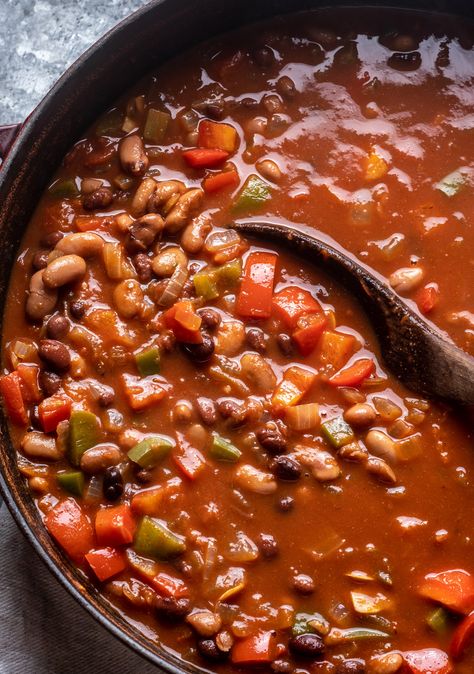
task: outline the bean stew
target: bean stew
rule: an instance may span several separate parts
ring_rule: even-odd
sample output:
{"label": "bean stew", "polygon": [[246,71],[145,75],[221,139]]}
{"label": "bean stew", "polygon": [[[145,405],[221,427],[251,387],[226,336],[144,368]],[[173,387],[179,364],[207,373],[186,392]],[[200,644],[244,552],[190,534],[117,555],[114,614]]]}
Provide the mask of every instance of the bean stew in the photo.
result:
{"label": "bean stew", "polygon": [[204,669],[229,673],[257,669],[285,674],[471,674],[474,670],[474,447],[472,429],[455,410],[412,394],[384,368],[376,340],[360,307],[337,283],[286,251],[247,240],[227,226],[239,218],[255,218],[313,226],[376,270],[402,296],[469,353],[474,354],[474,159],[474,30],[466,24],[413,12],[336,9],[280,18],[214,40],[164,65],[123,97],[71,149],[38,206],[24,238],[12,276],[5,316],[0,389],[19,463],[50,535],[99,590],[150,638]]}

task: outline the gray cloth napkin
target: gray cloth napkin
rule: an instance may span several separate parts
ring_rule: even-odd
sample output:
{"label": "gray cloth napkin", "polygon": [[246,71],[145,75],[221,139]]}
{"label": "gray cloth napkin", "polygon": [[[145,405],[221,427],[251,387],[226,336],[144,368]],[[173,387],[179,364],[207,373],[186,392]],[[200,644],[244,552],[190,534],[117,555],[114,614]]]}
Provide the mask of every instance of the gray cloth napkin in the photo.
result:
{"label": "gray cloth napkin", "polygon": [[128,649],[101,626],[74,600],[49,572],[18,529],[6,507],[3,503],[0,510],[0,674],[111,674],[156,674],[159,670]]}

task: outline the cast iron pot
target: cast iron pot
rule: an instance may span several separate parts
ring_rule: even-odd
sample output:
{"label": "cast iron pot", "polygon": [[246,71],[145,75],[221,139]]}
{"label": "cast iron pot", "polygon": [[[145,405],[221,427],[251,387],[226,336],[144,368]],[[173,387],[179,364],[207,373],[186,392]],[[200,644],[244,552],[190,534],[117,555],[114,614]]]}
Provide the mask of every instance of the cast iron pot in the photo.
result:
{"label": "cast iron pot", "polygon": [[[206,0],[154,0],[121,23],[96,43],[66,72],[23,125],[13,125],[0,129],[0,159],[7,156],[0,170],[0,237],[3,264],[0,269],[0,315],[3,315],[11,268],[24,231],[40,196],[67,151],[99,114],[130,86],[148,71],[166,59],[213,35],[271,15],[316,7],[337,5],[394,6],[455,14],[474,19],[474,6],[470,0],[339,0]],[[127,645],[163,669],[174,674],[197,672],[196,668],[183,662],[146,638],[111,606],[82,574],[78,572],[49,537],[17,466],[4,415],[0,410],[0,488],[6,503],[21,530],[54,575],[90,614]]]}

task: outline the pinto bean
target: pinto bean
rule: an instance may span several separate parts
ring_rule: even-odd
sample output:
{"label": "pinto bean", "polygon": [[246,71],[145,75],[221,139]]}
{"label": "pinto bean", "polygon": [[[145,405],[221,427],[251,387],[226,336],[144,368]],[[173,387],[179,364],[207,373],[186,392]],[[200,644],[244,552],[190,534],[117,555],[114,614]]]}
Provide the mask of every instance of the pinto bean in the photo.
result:
{"label": "pinto bean", "polygon": [[125,243],[127,250],[131,253],[135,253],[144,252],[152,246],[157,236],[162,230],[164,226],[164,222],[161,216],[157,214],[146,214],[132,224],[129,229]]}
{"label": "pinto bean", "polygon": [[190,607],[190,600],[186,598],[163,597],[159,595],[156,595],[154,605],[156,611],[160,617],[169,620],[174,620],[172,621],[183,619],[188,614]]}
{"label": "pinto bean", "polygon": [[118,314],[124,318],[131,318],[139,314],[143,304],[144,297],[143,292],[138,281],[131,279],[127,279],[120,282],[115,288],[113,294],[113,298]]}
{"label": "pinto bean", "polygon": [[32,431],[26,433],[23,437],[21,443],[22,450],[27,457],[38,460],[37,459],[54,461],[58,460],[63,456],[57,445],[56,440],[52,437],[38,431]]}
{"label": "pinto bean", "polygon": [[370,453],[390,463],[395,463],[397,459],[396,444],[391,438],[382,431],[373,429],[368,432],[365,438],[365,444]]}
{"label": "pinto bean", "polygon": [[235,471],[235,482],[237,486],[245,490],[259,494],[266,495],[274,493],[277,489],[277,484],[272,474],[260,470],[249,464],[243,464]]}
{"label": "pinto bean", "polygon": [[360,427],[369,426],[374,423],[376,416],[376,412],[370,405],[363,403],[358,403],[348,408],[344,413],[344,419],[352,426]]}
{"label": "pinto bean", "polygon": [[41,359],[49,365],[54,371],[63,372],[69,369],[71,362],[71,358],[70,353],[66,346],[57,340],[49,339],[41,340],[39,344],[38,353]]}
{"label": "pinto bean", "polygon": [[196,609],[186,617],[186,621],[190,624],[197,633],[204,637],[209,637],[217,633],[220,629],[222,625],[222,620],[218,613],[215,613],[207,609]]}
{"label": "pinto bean", "polygon": [[257,431],[256,434],[257,439],[261,446],[268,452],[273,455],[285,454],[287,447],[287,442],[283,434],[275,422],[270,421]]}
{"label": "pinto bean", "polygon": [[277,479],[284,481],[295,481],[299,479],[302,471],[301,466],[294,458],[280,454],[273,459],[270,464],[270,468]]}
{"label": "pinto bean", "polygon": [[181,237],[181,245],[186,252],[190,254],[196,254],[203,248],[207,234],[212,230],[212,224],[209,217],[206,215],[201,214],[192,220],[185,228]]}
{"label": "pinto bean", "polygon": [[40,321],[53,311],[56,305],[58,297],[57,290],[47,287],[43,281],[43,271],[37,271],[31,278],[29,288],[29,292],[26,303],[26,313],[29,319],[33,321]]}
{"label": "pinto bean", "polygon": [[58,374],[51,372],[45,371],[41,371],[39,375],[39,379],[40,387],[47,397],[53,395],[61,388],[61,378]]}
{"label": "pinto bean", "polygon": [[203,658],[212,662],[218,662],[224,660],[228,655],[228,653],[221,651],[218,647],[216,643],[213,639],[202,639],[197,642],[197,649],[199,653]]}
{"label": "pinto bean", "polygon": [[217,421],[217,413],[215,404],[213,400],[205,397],[201,397],[196,400],[196,405],[199,415],[203,422],[207,426],[213,426]]}
{"label": "pinto bean", "polygon": [[259,393],[268,393],[274,389],[276,385],[276,376],[268,362],[259,354],[248,353],[242,356],[240,360],[241,368],[241,373],[244,379],[256,389]]}
{"label": "pinto bean", "polygon": [[136,271],[138,280],[142,284],[146,284],[150,282],[152,277],[152,273],[151,262],[150,258],[144,253],[139,253],[134,256],[132,261]]}
{"label": "pinto bean", "polygon": [[221,323],[216,335],[216,353],[228,356],[235,356],[241,349],[245,340],[245,329],[243,323],[240,321],[233,320]]}
{"label": "pinto bean", "polygon": [[423,269],[419,267],[407,267],[403,268],[400,268],[390,275],[389,280],[390,285],[399,293],[408,293],[416,289],[420,285],[424,275]]}
{"label": "pinto bean", "polygon": [[[144,213],[147,209],[147,207],[150,202],[157,187],[157,182],[151,178],[144,178],[141,182],[136,191],[131,204],[131,211],[136,215]],[[157,209],[152,209],[148,208],[148,210],[155,210]]]}
{"label": "pinto bean", "polygon": [[310,468],[314,478],[319,481],[323,482],[335,480],[340,476],[341,472],[338,462],[329,452],[318,447],[310,446],[297,445],[294,449],[292,456],[298,460],[302,464]]}
{"label": "pinto bean", "polygon": [[152,259],[152,269],[155,274],[160,277],[167,277],[171,276],[177,267],[186,267],[188,262],[186,255],[181,248],[174,246],[162,250]]}
{"label": "pinto bean", "polygon": [[101,252],[104,245],[104,241],[99,235],[92,232],[79,232],[69,234],[63,237],[56,246],[56,250],[60,251],[64,255],[69,255],[71,254],[86,258],[99,254]]}
{"label": "pinto bean", "polygon": [[174,233],[182,229],[186,224],[190,216],[199,208],[204,196],[204,192],[199,188],[195,188],[187,191],[181,195],[175,205],[167,215],[165,219],[165,227],[169,232]]}
{"label": "pinto bean", "polygon": [[88,194],[85,194],[82,198],[82,204],[85,210],[95,210],[108,207],[112,203],[113,199],[113,194],[112,190],[108,187],[100,187],[100,188]]}
{"label": "pinto bean", "polygon": [[163,181],[155,184],[155,188],[149,198],[147,207],[149,212],[156,212],[162,209],[164,206],[172,197],[181,195],[185,192],[186,188],[183,182],[176,180],[171,180],[167,181]]}
{"label": "pinto bean", "polygon": [[221,322],[221,318],[220,314],[216,311],[212,309],[206,307],[197,311],[202,320],[203,327],[207,328],[211,332],[215,330],[219,326]]}
{"label": "pinto bean", "polygon": [[96,178],[84,178],[81,182],[81,190],[82,194],[88,194],[93,192],[100,188],[103,184],[103,180]]}
{"label": "pinto bean", "polygon": [[85,451],[81,458],[80,465],[82,470],[88,474],[96,474],[104,471],[108,468],[116,465],[120,463],[122,455],[119,449],[116,445],[103,443],[95,446]]}
{"label": "pinto bean", "polygon": [[397,479],[395,473],[385,460],[381,458],[374,456],[370,456],[367,461],[366,466],[369,473],[373,475],[379,480],[386,483],[391,484],[396,483]]}
{"label": "pinto bean", "polygon": [[292,580],[292,589],[302,595],[309,595],[314,593],[316,585],[312,577],[305,574],[297,574]]}
{"label": "pinto bean", "polygon": [[43,272],[43,282],[47,287],[55,289],[70,283],[77,281],[83,277],[87,269],[85,261],[81,256],[71,254],[62,256],[57,258],[48,264],[46,268]]}
{"label": "pinto bean", "polygon": [[396,652],[392,652],[390,653],[386,653],[374,656],[369,663],[369,674],[395,674],[399,672],[403,664],[403,658],[401,654]]}
{"label": "pinto bean", "polygon": [[141,137],[135,133],[126,137],[120,142],[119,149],[119,156],[122,167],[124,171],[134,176],[140,176],[144,174],[148,167],[149,161]]}

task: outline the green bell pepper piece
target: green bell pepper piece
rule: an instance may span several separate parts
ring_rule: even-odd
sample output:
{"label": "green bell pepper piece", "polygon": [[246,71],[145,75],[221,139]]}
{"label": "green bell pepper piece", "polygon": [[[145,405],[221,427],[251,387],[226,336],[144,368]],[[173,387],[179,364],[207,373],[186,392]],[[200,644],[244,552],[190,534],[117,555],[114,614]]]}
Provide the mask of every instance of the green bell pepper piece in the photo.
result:
{"label": "green bell pepper piece", "polygon": [[147,437],[138,443],[127,453],[130,460],[137,464],[142,468],[149,469],[154,467],[168,455],[174,444],[167,438],[161,436]]}
{"label": "green bell pepper piece", "polygon": [[426,623],[432,631],[439,634],[443,634],[448,629],[449,619],[448,614],[444,608],[440,607],[427,614]]}
{"label": "green bell pepper piece", "polygon": [[336,628],[332,628],[329,633],[325,638],[325,643],[328,645],[333,645],[355,641],[388,638],[389,634],[380,630],[360,627],[356,627],[352,628],[342,629]]}
{"label": "green bell pepper piece", "polygon": [[297,636],[308,633],[313,633],[317,632],[316,628],[310,623],[314,622],[315,624],[327,626],[329,630],[329,622],[319,613],[310,614],[301,612],[296,614],[293,626],[292,627],[292,632],[293,636]]}
{"label": "green bell pepper piece", "polygon": [[69,443],[68,454],[70,462],[75,466],[79,466],[81,458],[84,452],[98,443],[100,435],[99,421],[96,415],[88,411],[77,410],[72,412],[69,423]]}
{"label": "green bell pepper piece", "polygon": [[137,529],[134,542],[134,550],[139,554],[159,560],[164,560],[172,558],[181,554],[185,551],[186,547],[184,538],[175,534],[160,520],[148,516],[144,516]]}
{"label": "green bell pepper piece", "polygon": [[194,275],[193,280],[195,291],[197,296],[201,297],[205,300],[211,300],[219,297],[219,290],[216,281],[216,270],[210,270],[208,271],[201,271]]}
{"label": "green bell pepper piece", "polygon": [[79,193],[75,180],[71,178],[71,179],[60,180],[55,182],[49,187],[48,192],[51,196],[59,199],[68,198],[73,198],[78,197]]}
{"label": "green bell pepper piece", "polygon": [[161,368],[160,357],[161,356],[159,348],[157,346],[153,346],[143,351],[142,351],[135,355],[135,361],[139,372],[142,377],[145,377],[150,375],[159,374]]}
{"label": "green bell pepper piece", "polygon": [[329,444],[336,448],[338,448],[353,441],[355,436],[353,430],[341,416],[327,421],[321,425],[321,431],[323,436]]}
{"label": "green bell pepper piece", "polygon": [[243,186],[234,203],[232,209],[233,213],[238,213],[246,211],[255,211],[261,208],[267,200],[271,198],[271,189],[270,185],[255,174],[251,174],[247,179]]}
{"label": "green bell pepper piece", "polygon": [[80,471],[65,471],[57,474],[57,482],[60,487],[71,494],[77,496],[81,497],[83,492],[84,486],[84,474]]}
{"label": "green bell pepper piece", "polygon": [[439,190],[449,197],[452,197],[459,193],[466,185],[468,180],[468,175],[460,169],[447,175],[440,181],[434,185],[435,189]]}
{"label": "green bell pepper piece", "polygon": [[213,432],[212,443],[209,449],[209,455],[214,459],[219,461],[234,462],[238,461],[241,456],[242,452],[230,442],[216,433]]}
{"label": "green bell pepper piece", "polygon": [[235,285],[239,280],[241,276],[242,272],[242,263],[241,259],[236,259],[224,264],[216,269],[215,273],[218,278],[218,281],[227,287]]}
{"label": "green bell pepper piece", "polygon": [[169,113],[152,108],[149,108],[147,115],[143,135],[146,142],[160,144],[164,137],[171,117]]}
{"label": "green bell pepper piece", "polygon": [[95,128],[95,132],[97,136],[116,134],[120,132],[123,122],[123,113],[118,109],[113,109],[107,113],[100,119]]}

